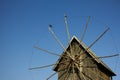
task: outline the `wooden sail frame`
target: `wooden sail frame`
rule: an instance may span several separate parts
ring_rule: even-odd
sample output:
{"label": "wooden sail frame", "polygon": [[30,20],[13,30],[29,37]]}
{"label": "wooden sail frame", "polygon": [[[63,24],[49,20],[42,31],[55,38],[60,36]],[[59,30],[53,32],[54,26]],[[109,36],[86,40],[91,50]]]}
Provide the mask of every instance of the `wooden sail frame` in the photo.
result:
{"label": "wooden sail frame", "polygon": [[[65,74],[63,75],[65,76],[64,80],[78,80],[78,79],[75,78],[78,77],[79,77],[79,80],[85,80],[87,80],[86,75],[83,71],[83,68],[96,68],[99,66],[84,66],[83,61],[84,63],[84,59],[85,61],[88,57],[81,58],[81,54],[87,53],[91,56],[91,60],[94,60],[97,64],[97,65],[101,66],[106,70],[108,71],[110,76],[114,76],[116,75],[107,65],[102,62],[99,58],[105,58],[109,57],[118,56],[118,54],[109,56],[97,57],[93,51],[89,49],[109,30],[109,28],[108,28],[94,41],[91,45],[87,47],[82,41],[85,35],[85,33],[87,29],[88,23],[90,19],[90,17],[88,17],[88,20],[87,20],[85,28],[83,32],[81,40],[80,40],[75,36],[74,35],[70,41],[70,34],[68,28],[67,20],[67,16],[65,14],[64,18],[66,27],[66,31],[68,36],[68,46],[65,48],[63,45],[52,30],[52,25],[49,25],[48,30],[49,28],[50,33],[51,33],[58,43],[63,49],[64,50],[62,54],[62,55],[57,54],[47,50],[41,48],[37,46],[34,47],[42,51],[46,52],[50,54],[55,55],[60,57],[56,64],[52,64],[44,66],[32,68],[29,69],[31,70],[36,69],[43,68],[51,66],[54,66],[53,70],[56,71],[56,72],[50,75],[46,80],[48,80],[52,77],[58,72],[60,72],[64,70],[64,69],[57,70],[58,66],[67,63],[65,62],[69,62],[70,63],[66,66],[68,67],[63,67],[67,70],[64,71],[66,72],[61,75]],[[76,55],[71,54],[75,52],[74,51],[71,43],[74,41],[75,39],[79,46],[80,46],[84,49],[82,50],[84,51],[80,50],[80,54],[76,57]],[[68,61],[60,62],[63,57],[64,59],[66,55],[70,60]],[[58,80],[61,80],[63,79],[60,79],[59,78],[61,78],[63,76],[59,77],[58,79]],[[72,75],[72,79],[69,79],[71,75]],[[76,72],[77,70],[79,73],[78,75]],[[78,61],[77,60],[77,59],[81,61],[80,62]],[[68,72],[71,71],[71,73]],[[94,80],[93,78],[92,80]]]}

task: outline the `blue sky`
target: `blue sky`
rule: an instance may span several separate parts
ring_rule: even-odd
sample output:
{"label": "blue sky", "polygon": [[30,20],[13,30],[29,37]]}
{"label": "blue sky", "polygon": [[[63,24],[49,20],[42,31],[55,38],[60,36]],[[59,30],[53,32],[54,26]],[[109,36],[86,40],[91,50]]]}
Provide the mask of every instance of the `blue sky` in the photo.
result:
{"label": "blue sky", "polygon": [[[0,80],[42,80],[49,76],[52,71],[52,67],[46,69],[31,71],[28,70],[29,67],[33,67],[38,66],[54,63],[57,61],[58,57],[50,55],[40,51],[33,48],[34,45],[37,44],[41,47],[54,52],[61,54],[63,50],[62,49],[55,40],[52,36],[48,30],[48,25],[51,24],[53,25],[53,30],[64,45],[65,47],[67,44],[67,37],[65,29],[64,18],[64,14],[67,14],[68,18],[68,22],[71,38],[74,34],[75,35],[79,38],[80,38],[88,16],[91,16],[91,20],[90,20],[86,35],[83,41],[84,42],[88,45],[97,38],[97,36],[103,32],[107,27],[106,26],[110,27],[110,31],[98,42],[92,47],[92,50],[99,56],[110,55],[115,53],[119,53],[120,46],[119,44],[120,40],[119,36],[120,32],[120,1],[118,0],[65,0],[0,0]],[[112,79],[114,80],[118,80],[120,77],[119,69],[120,67],[120,61],[119,57],[113,57],[115,58],[103,59],[103,60],[112,70],[118,75]],[[51,79],[52,80],[57,80],[57,75]],[[32,58],[31,57],[32,54]]]}

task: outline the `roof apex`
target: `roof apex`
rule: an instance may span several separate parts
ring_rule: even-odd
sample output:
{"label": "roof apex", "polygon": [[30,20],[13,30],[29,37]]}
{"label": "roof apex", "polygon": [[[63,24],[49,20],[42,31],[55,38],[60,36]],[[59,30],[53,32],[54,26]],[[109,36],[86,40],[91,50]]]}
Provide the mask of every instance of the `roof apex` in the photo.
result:
{"label": "roof apex", "polygon": [[70,42],[74,39],[76,39],[78,42],[79,40],[74,34],[72,38],[71,38]]}

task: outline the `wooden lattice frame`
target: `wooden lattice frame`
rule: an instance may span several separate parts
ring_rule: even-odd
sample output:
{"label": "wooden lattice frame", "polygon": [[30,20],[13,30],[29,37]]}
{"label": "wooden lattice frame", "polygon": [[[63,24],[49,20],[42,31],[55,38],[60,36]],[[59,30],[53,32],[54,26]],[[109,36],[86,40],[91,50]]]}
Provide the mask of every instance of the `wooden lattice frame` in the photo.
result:
{"label": "wooden lattice frame", "polygon": [[[92,73],[92,74],[97,74],[92,72],[93,71],[90,71],[90,68],[97,68],[97,65],[92,66],[90,65],[91,66],[87,65],[82,65],[84,61],[88,58],[88,56],[84,57],[83,57],[86,52],[102,37],[109,29],[108,27],[92,44],[84,49],[79,49],[79,50],[74,46],[69,42],[71,42],[70,39],[70,34],[68,28],[67,20],[67,16],[65,14],[64,18],[66,27],[66,31],[68,36],[68,42],[69,40],[68,44],[69,46],[68,50],[66,49],[60,41],[55,34],[52,29],[52,25],[48,25],[50,26],[48,28],[50,32],[62,48],[63,48],[65,55],[62,54],[62,55],[57,54],[47,50],[41,48],[37,46],[34,47],[40,50],[48,53],[53,55],[61,57],[61,55],[63,59],[67,59],[65,60],[64,60],[55,64],[52,64],[44,66],[32,68],[29,68],[30,70],[43,68],[53,66],[55,67],[57,65],[62,65],[62,67],[57,70],[58,71],[49,76],[46,80],[50,79],[53,76],[58,72],[60,72],[65,71],[62,74],[62,76],[60,76],[59,75],[58,80],[93,80],[95,79],[90,79],[88,74],[84,73],[86,72],[81,69],[86,68],[86,71],[88,68],[88,71]],[[89,20],[90,20],[90,15],[87,20],[86,25],[82,34],[81,40],[79,40],[79,45],[77,46],[81,46],[83,40],[87,29]],[[105,58],[109,57],[118,56],[118,54],[114,54],[116,55],[107,56],[99,57],[91,57],[88,59],[92,60],[96,60],[100,58]],[[106,79],[101,78],[103,77],[98,75],[98,77],[99,77],[104,80],[108,80],[105,78]],[[111,71],[114,76],[115,74]],[[73,54],[75,53],[80,53],[78,54]],[[63,77],[63,79],[59,79],[62,77]],[[72,75],[71,76],[71,77],[68,76]],[[74,52],[77,51],[79,52]]]}

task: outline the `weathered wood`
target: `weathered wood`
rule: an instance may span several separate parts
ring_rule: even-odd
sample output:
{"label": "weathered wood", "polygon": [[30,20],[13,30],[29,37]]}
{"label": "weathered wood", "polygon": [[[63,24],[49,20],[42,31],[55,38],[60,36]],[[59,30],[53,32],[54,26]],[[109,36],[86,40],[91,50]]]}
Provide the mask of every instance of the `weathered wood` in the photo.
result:
{"label": "weathered wood", "polygon": [[[58,63],[56,71],[58,71],[58,80],[111,80],[110,78],[112,77],[110,76],[114,74],[109,73],[110,71],[106,68],[103,66],[103,64],[97,62],[96,59],[98,59],[90,55],[91,53],[88,51],[83,51],[86,49],[82,46],[81,46],[77,40],[73,39],[66,50],[68,52],[64,52],[64,53],[63,57],[62,55]],[[67,55],[67,53],[71,54],[72,58]],[[65,70],[59,72],[60,69],[63,69],[66,68]],[[65,62],[64,65],[60,64],[58,64],[62,62]],[[78,57],[80,54],[84,54],[85,55],[81,55],[80,58]]]}

